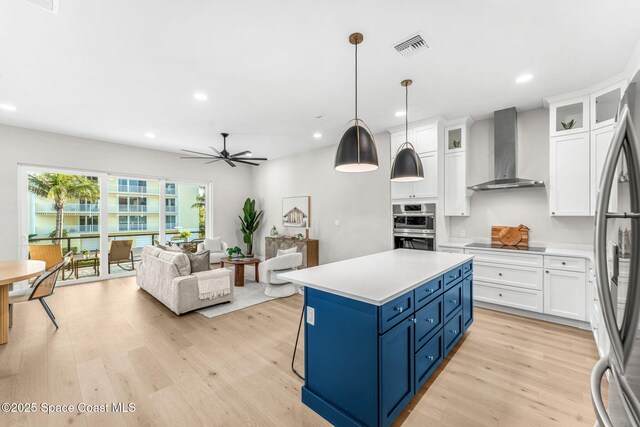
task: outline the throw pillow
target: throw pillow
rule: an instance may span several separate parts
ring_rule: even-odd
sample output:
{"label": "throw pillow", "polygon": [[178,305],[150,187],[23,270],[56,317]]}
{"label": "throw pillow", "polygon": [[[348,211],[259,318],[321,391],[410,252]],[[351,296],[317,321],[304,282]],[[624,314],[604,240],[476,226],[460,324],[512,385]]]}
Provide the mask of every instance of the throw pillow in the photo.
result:
{"label": "throw pillow", "polygon": [[213,252],[221,252],[222,250],[222,242],[221,237],[216,237],[212,239],[205,239],[204,241],[204,245],[205,249],[210,251]]}
{"label": "throw pillow", "polygon": [[189,259],[191,268],[191,273],[210,270],[210,250],[206,250],[196,253],[186,253]]}
{"label": "throw pillow", "polygon": [[292,254],[297,252],[297,249],[294,245],[294,247],[287,249],[278,249],[276,257],[278,257],[284,255]]}

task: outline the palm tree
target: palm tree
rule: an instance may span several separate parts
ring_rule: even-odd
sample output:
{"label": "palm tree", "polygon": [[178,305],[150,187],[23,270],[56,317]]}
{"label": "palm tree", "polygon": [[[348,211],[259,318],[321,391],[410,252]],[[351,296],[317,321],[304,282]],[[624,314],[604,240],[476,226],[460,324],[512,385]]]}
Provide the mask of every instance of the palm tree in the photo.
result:
{"label": "palm tree", "polygon": [[28,176],[28,191],[38,197],[50,200],[54,202],[56,213],[56,222],[54,238],[58,239],[62,237],[63,231],[64,208],[65,204],[71,200],[83,198],[90,203],[95,203],[99,197],[100,191],[98,182],[85,176],[51,173],[43,173]]}
{"label": "palm tree", "polygon": [[191,209],[198,209],[199,217],[199,234],[200,239],[205,237],[205,205],[206,207],[205,198],[205,188],[201,186],[198,191],[198,195],[196,197],[196,202],[191,205]]}

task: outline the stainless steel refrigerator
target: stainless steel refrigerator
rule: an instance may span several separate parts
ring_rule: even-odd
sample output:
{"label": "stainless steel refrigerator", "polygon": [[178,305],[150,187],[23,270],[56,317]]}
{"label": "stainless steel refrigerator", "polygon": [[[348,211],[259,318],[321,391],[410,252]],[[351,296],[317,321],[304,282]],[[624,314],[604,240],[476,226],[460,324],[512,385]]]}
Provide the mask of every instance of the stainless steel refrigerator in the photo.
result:
{"label": "stainless steel refrigerator", "polygon": [[[637,138],[640,133],[640,71],[632,80],[625,92],[618,110],[618,122],[602,173],[598,193],[595,221],[595,260],[599,302],[609,342],[609,350],[594,367],[591,379],[591,392],[599,426],[640,426],[640,334],[639,330],[640,303],[640,146]],[[618,252],[615,226],[621,221],[625,221],[630,249],[625,251],[625,264],[629,266],[628,277],[625,281],[624,292],[618,274]],[[613,212],[609,211],[612,189],[622,183],[616,190],[626,192],[627,202]],[[608,405],[604,404],[601,391],[604,376],[608,379]]]}

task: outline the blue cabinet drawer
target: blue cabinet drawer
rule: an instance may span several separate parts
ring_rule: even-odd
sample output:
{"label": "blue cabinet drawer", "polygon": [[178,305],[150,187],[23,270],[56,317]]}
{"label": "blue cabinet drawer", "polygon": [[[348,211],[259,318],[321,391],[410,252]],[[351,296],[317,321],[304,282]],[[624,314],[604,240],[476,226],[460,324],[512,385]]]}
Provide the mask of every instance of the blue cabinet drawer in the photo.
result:
{"label": "blue cabinet drawer", "polygon": [[380,334],[384,333],[394,326],[396,325],[409,316],[414,313],[414,307],[413,292],[407,292],[407,293],[383,305],[378,308],[379,328],[379,332]]}
{"label": "blue cabinet drawer", "polygon": [[447,289],[452,286],[458,281],[462,278],[462,266],[459,266],[455,268],[448,271],[444,274],[444,281],[445,289]]}
{"label": "blue cabinet drawer", "polygon": [[415,357],[415,388],[416,394],[442,361],[444,357],[443,335],[441,330],[429,340],[421,350],[419,350]]}
{"label": "blue cabinet drawer", "polygon": [[414,293],[415,303],[416,309],[420,309],[437,297],[440,296],[444,288],[443,285],[443,276],[440,276],[428,282],[415,289]]}
{"label": "blue cabinet drawer", "polygon": [[440,296],[424,307],[418,310],[415,317],[415,349],[418,350],[434,335],[440,330],[444,322],[443,298]]}
{"label": "blue cabinet drawer", "polygon": [[464,278],[473,272],[473,266],[472,261],[469,261],[462,265],[462,274]]}
{"label": "blue cabinet drawer", "polygon": [[444,347],[445,353],[445,357],[453,347],[458,342],[462,335],[463,329],[462,310],[459,310],[445,325],[443,329]]}
{"label": "blue cabinet drawer", "polygon": [[443,298],[444,317],[444,321],[447,322],[462,305],[462,283],[459,283],[444,293]]}

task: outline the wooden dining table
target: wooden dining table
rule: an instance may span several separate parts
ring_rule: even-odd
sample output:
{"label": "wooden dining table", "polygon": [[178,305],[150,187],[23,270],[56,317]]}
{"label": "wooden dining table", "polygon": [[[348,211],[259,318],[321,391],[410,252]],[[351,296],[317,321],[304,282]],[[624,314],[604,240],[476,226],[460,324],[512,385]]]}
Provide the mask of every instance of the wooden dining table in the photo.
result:
{"label": "wooden dining table", "polygon": [[9,334],[9,289],[12,284],[38,276],[47,269],[44,261],[26,260],[18,261],[0,261],[0,345],[7,343]]}

